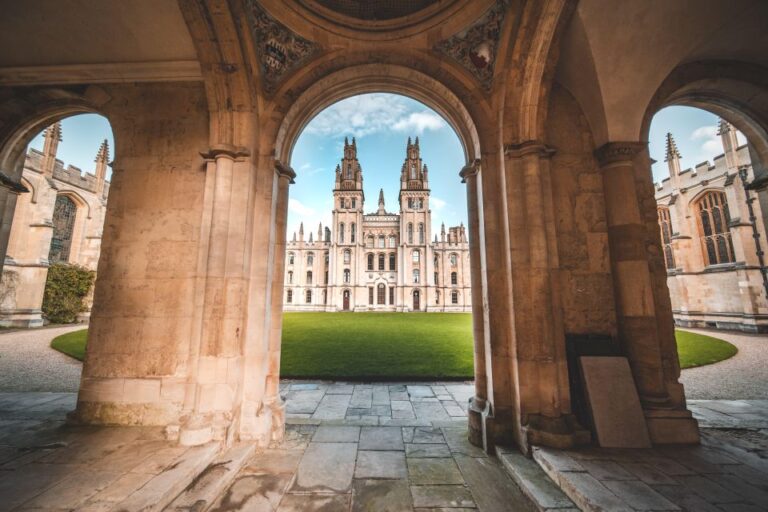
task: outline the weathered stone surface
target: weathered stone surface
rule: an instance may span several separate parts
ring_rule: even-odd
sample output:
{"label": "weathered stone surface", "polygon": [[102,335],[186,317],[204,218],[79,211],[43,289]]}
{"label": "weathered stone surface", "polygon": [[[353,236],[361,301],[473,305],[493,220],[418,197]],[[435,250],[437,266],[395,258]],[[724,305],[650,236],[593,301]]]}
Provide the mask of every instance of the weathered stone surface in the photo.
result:
{"label": "weathered stone surface", "polygon": [[447,484],[463,484],[464,480],[455,462],[452,458],[408,458],[408,473],[409,481],[414,485]]}
{"label": "weathered stone surface", "polygon": [[406,512],[412,510],[411,496],[408,484],[405,480],[355,480],[352,499],[352,512]]}
{"label": "weathered stone surface", "polygon": [[357,459],[354,477],[360,479],[374,478],[379,479],[404,479],[408,477],[405,455],[403,452],[377,451],[366,451],[360,450],[357,455]]}
{"label": "weathered stone surface", "polygon": [[401,429],[397,427],[362,427],[360,438],[360,450],[404,450],[404,446]]}
{"label": "weathered stone surface", "polygon": [[356,443],[360,440],[360,426],[336,426],[320,425],[312,438],[312,442],[317,443],[327,442],[338,443],[343,443],[347,442]]}
{"label": "weathered stone surface", "polygon": [[533,503],[528,503],[525,497],[520,490],[499,465],[497,460],[489,458],[476,458],[465,456],[457,456],[456,461],[464,479],[472,490],[476,504],[481,511],[503,510],[509,507],[511,503],[517,504],[517,510],[531,512],[535,510]]}
{"label": "weathered stone surface", "polygon": [[287,494],[281,502],[276,512],[349,512],[351,495],[332,495],[310,494],[299,495]]}
{"label": "weathered stone surface", "polygon": [[406,451],[406,456],[410,458],[423,458],[446,457],[452,456],[450,450],[446,444],[409,444],[411,443],[405,445]]}
{"label": "weathered stone surface", "polygon": [[352,443],[311,443],[307,449],[299,465],[295,482],[291,488],[292,492],[331,492],[344,493],[349,492],[353,476],[357,451],[357,445]]}
{"label": "weathered stone surface", "polygon": [[537,463],[527,458],[518,452],[502,451],[498,453],[499,458],[507,472],[517,484],[522,491],[540,510],[555,509],[563,509],[576,506],[547,475]]}
{"label": "weathered stone surface", "polygon": [[418,486],[410,485],[411,493],[414,507],[426,507],[433,508],[444,507],[454,509],[458,507],[474,508],[475,504],[470,491],[465,487],[461,485],[422,485]]}

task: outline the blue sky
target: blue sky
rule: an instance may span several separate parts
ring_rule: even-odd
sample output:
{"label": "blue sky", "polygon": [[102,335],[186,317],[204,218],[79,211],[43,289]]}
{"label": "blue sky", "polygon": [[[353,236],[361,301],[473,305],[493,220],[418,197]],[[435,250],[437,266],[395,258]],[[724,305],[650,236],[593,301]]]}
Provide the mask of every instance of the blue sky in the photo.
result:
{"label": "blue sky", "polygon": [[[704,161],[712,162],[713,157],[723,153],[721,140],[717,133],[718,117],[706,111],[692,107],[672,106],[661,110],[653,117],[649,132],[649,148],[650,156],[657,161],[653,166],[654,182],[659,182],[669,176],[667,165],[664,161],[666,152],[666,132],[671,132],[681,155],[681,169],[691,168]],[[744,144],[746,140],[741,133],[737,133],[740,144]]]}
{"label": "blue sky", "polygon": [[[96,114],[82,114],[62,120],[62,140],[58,146],[57,158],[63,161],[66,166],[70,164],[80,168],[84,172],[93,173],[95,167],[94,160],[102,142],[106,138],[109,143],[111,160],[114,156],[114,141],[110,125],[106,118]],[[45,142],[42,133],[36,136],[30,144],[30,146],[41,151]],[[107,180],[111,174],[109,167]]]}
{"label": "blue sky", "polygon": [[333,206],[332,192],[335,178],[335,169],[342,156],[344,137],[356,137],[359,161],[363,170],[366,213],[377,210],[378,190],[383,187],[387,211],[397,212],[399,208],[397,200],[400,183],[399,179],[408,137],[420,136],[421,158],[429,167],[433,232],[439,231],[440,222],[445,222],[446,227],[466,223],[466,190],[458,175],[465,162],[462,146],[455,132],[443,118],[424,104],[400,95],[377,93],[354,96],[335,103],[320,113],[305,127],[293,150],[291,164],[297,174],[296,184],[291,186],[288,223],[288,236],[298,229],[300,221],[305,223],[305,237],[309,230],[316,233],[318,222],[329,225]]}

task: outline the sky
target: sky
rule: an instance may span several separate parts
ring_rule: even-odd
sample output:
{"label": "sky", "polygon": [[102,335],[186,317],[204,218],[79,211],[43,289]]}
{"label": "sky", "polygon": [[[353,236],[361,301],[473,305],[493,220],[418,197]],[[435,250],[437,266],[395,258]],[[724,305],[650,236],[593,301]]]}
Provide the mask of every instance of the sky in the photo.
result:
{"label": "sky", "polygon": [[[57,151],[57,158],[63,161],[65,166],[72,165],[80,168],[83,173],[93,173],[95,168],[94,161],[102,141],[106,138],[109,142],[110,154],[110,162],[114,155],[114,141],[110,125],[106,118],[97,114],[82,114],[66,118],[62,122],[62,138]],[[43,151],[44,139],[41,131],[30,143],[30,147]],[[110,179],[111,171],[108,167],[106,179]]]}
{"label": "sky", "polygon": [[376,211],[379,191],[383,187],[387,211],[397,212],[401,168],[405,158],[407,138],[419,136],[422,160],[429,168],[433,233],[439,232],[441,222],[445,222],[446,228],[461,223],[467,224],[466,190],[458,175],[465,163],[464,153],[459,138],[451,127],[439,114],[420,102],[395,94],[376,93],[354,96],[340,101],[325,109],[309,122],[299,137],[292,153],[291,165],[297,174],[296,182],[290,189],[288,228],[289,239],[304,221],[306,238],[311,230],[316,236],[318,221],[330,226],[336,165],[342,160],[344,137],[356,137],[359,161],[362,168],[365,199],[364,211],[368,213]]}
{"label": "sky", "polygon": [[[649,154],[656,162],[653,166],[654,182],[660,182],[669,176],[667,163],[664,161],[666,153],[666,132],[671,132],[681,155],[681,169],[692,168],[705,161],[712,163],[713,157],[724,153],[720,137],[717,133],[718,129],[718,117],[706,111],[692,107],[672,106],[660,110],[652,119],[649,134]],[[740,131],[737,135],[740,144],[747,143]]]}

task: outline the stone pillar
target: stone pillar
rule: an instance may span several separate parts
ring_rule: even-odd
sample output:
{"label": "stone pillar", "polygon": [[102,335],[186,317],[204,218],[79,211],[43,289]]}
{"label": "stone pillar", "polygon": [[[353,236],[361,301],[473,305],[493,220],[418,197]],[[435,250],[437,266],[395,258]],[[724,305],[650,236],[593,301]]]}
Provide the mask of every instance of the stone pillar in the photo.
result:
{"label": "stone pillar", "polygon": [[657,215],[646,142],[610,142],[598,149],[595,153],[602,170],[611,263],[614,285],[619,343],[628,358],[646,418],[652,443],[698,442],[697,424],[686,409],[681,385],[676,382],[679,374],[671,308],[658,226],[651,226]]}
{"label": "stone pillar", "polygon": [[202,154],[207,166],[206,174],[212,177],[206,188],[211,198],[208,211],[209,227],[203,227],[207,231],[202,319],[196,368],[191,375],[191,412],[181,426],[180,442],[185,445],[199,445],[215,439],[221,440],[231,437],[232,413],[241,388],[243,357],[244,320],[248,283],[249,260],[246,241],[249,237],[247,218],[250,204],[250,175],[252,167],[245,149],[221,144]]}
{"label": "stone pillar", "polygon": [[559,267],[550,171],[550,159],[554,151],[541,143],[530,141],[506,146],[504,151],[509,230],[510,236],[516,353],[522,434],[520,442],[525,452],[532,444],[564,448],[589,442],[589,433],[580,426],[571,412],[564,330],[557,271]]}
{"label": "stone pillar", "polygon": [[[293,184],[296,174],[292,168],[276,161],[275,171],[276,175],[275,214],[274,269],[272,288],[271,317],[268,356],[268,372],[265,393],[265,405],[270,408],[272,416],[272,424],[271,439],[276,442],[283,439],[285,420],[284,404],[279,393],[280,365],[283,309],[287,219],[288,215],[289,185]],[[324,258],[322,251],[316,257]]]}
{"label": "stone pillar", "polygon": [[[488,307],[485,257],[483,248],[485,244],[484,225],[482,213],[482,189],[480,171],[480,161],[477,160],[463,168],[460,174],[462,182],[466,184],[467,194],[470,257],[471,261],[471,283],[473,323],[475,395],[470,399],[469,416],[469,439],[471,443],[487,450],[491,448],[487,434],[485,422],[490,413],[488,398],[488,383],[486,353],[486,345],[488,341]],[[443,295],[441,303],[443,309],[449,298]],[[445,275],[444,260],[439,267]]]}

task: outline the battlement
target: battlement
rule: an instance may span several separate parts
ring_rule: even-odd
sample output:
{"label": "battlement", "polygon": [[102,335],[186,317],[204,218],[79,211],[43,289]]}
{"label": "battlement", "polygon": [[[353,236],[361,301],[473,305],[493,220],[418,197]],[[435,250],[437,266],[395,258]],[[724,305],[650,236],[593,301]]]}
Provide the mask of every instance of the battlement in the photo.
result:
{"label": "battlement", "polygon": [[[84,173],[80,168],[72,165],[65,166],[63,161],[56,159],[54,164],[53,175],[54,180],[91,193],[96,193],[98,188],[98,180],[96,175],[89,172]],[[42,173],[43,160],[44,156],[43,153],[33,148],[30,148],[26,158],[24,168],[36,173]],[[105,181],[105,191],[104,195],[107,196],[109,188],[109,181]]]}
{"label": "battlement", "polygon": [[[714,157],[712,162],[706,161],[699,163],[693,168],[688,168],[680,172],[678,178],[678,187],[682,189],[689,188],[699,185],[703,180],[712,180],[723,176],[729,173],[735,173],[737,169],[728,169],[727,160],[724,153]],[[666,177],[659,183],[655,183],[655,195],[657,199],[663,197],[672,193],[672,181],[670,177]],[[741,145],[736,150],[737,166],[751,166],[751,162],[747,145]]]}

